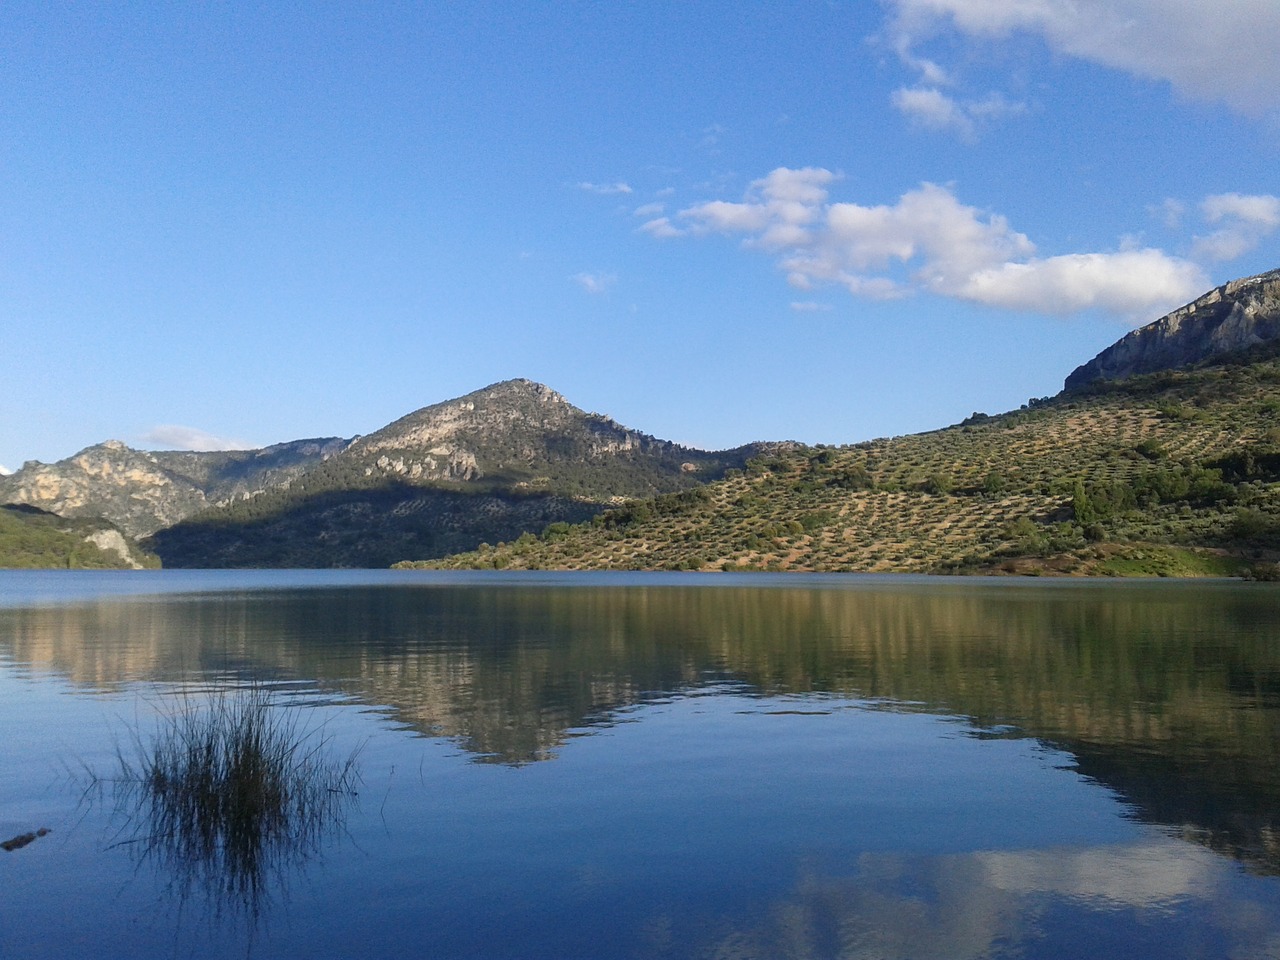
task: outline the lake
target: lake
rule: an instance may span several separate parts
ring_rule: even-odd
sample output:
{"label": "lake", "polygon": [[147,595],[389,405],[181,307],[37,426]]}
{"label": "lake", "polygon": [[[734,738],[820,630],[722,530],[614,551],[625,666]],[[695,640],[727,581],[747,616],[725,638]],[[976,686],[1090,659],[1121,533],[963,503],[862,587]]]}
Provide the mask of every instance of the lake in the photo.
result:
{"label": "lake", "polygon": [[[848,576],[273,571],[93,573],[0,571],[0,841],[48,830],[0,857],[0,957],[584,958],[1272,958],[1280,956],[1280,591],[1274,585],[1225,582],[1096,582]],[[354,755],[360,780],[350,790],[320,786],[315,809],[223,834],[172,817],[162,801],[121,774],[186,717],[254,695],[304,744],[299,754],[335,766]]]}

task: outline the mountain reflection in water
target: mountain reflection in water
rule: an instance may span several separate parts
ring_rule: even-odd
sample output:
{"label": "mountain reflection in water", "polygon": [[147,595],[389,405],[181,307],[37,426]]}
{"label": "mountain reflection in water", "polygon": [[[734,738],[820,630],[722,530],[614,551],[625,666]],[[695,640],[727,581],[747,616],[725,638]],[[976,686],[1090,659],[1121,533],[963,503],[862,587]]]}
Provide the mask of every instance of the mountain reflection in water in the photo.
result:
{"label": "mountain reflection in water", "polygon": [[1004,736],[1033,737],[1071,753],[1081,772],[1120,793],[1143,820],[1162,824],[1266,873],[1280,872],[1280,650],[1275,642],[1276,592],[1265,585],[1175,583],[1054,585],[1044,589],[981,582],[847,581],[842,585],[782,585],[774,579],[715,585],[674,579],[657,585],[526,585],[518,577],[464,585],[406,579],[403,585],[228,592],[152,598],[144,603],[106,600],[51,607],[0,609],[0,644],[9,660],[64,674],[80,686],[106,690],[141,679],[183,682],[227,670],[257,679],[305,678],[388,711],[397,723],[429,736],[451,738],[481,761],[517,765],[554,757],[568,737],[614,721],[632,706],[721,683],[761,696],[835,696],[877,702],[887,709],[961,715]]}

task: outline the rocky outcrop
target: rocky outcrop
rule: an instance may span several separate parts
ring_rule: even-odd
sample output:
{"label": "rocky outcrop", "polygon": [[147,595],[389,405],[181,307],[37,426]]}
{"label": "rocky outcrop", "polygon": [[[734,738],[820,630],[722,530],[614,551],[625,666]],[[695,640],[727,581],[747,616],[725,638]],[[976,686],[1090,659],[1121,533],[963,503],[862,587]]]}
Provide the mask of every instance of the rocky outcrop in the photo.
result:
{"label": "rocky outcrop", "polygon": [[351,441],[335,438],[325,438],[280,444],[258,450],[208,452],[138,451],[115,439],[96,444],[52,465],[30,460],[16,473],[0,477],[0,504],[24,504],[67,518],[105,518],[131,537],[143,537],[214,505],[252,496],[290,481],[314,465],[344,450]]}
{"label": "rocky outcrop", "polygon": [[122,565],[131,569],[144,569],[144,565],[135,554],[129,543],[121,532],[117,529],[103,529],[89,534],[84,538],[86,542],[92,544],[105,553],[112,554],[119,558]]}
{"label": "rocky outcrop", "polygon": [[1133,331],[1077,369],[1066,379],[1065,388],[1071,390],[1098,380],[1116,380],[1135,375],[1190,366],[1217,356],[1238,352],[1272,340],[1280,339],[1280,269],[1257,276],[1234,281],[1213,290],[1189,304],[1152,323]]}
{"label": "rocky outcrop", "polygon": [[[487,469],[502,469],[548,459],[590,458],[656,446],[675,447],[671,443],[632,431],[601,415],[585,413],[547,386],[523,378],[497,383],[457,399],[423,408],[353,442],[347,456],[367,458],[370,453],[409,452],[409,459],[393,457],[391,470],[403,474],[416,467],[419,475],[445,479],[476,479]],[[375,462],[386,470],[382,456]]]}

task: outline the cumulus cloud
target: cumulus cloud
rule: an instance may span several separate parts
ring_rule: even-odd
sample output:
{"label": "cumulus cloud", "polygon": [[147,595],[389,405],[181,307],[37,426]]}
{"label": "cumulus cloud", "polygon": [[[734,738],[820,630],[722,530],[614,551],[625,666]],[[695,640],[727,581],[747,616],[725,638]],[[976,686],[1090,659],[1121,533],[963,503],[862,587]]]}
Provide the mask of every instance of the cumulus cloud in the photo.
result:
{"label": "cumulus cloud", "polygon": [[571,277],[587,292],[596,296],[605,292],[617,281],[617,276],[609,273],[597,273],[582,272]]}
{"label": "cumulus cloud", "polygon": [[157,425],[139,438],[142,442],[165,449],[196,451],[219,451],[255,449],[255,445],[240,440],[217,436],[196,428],[179,425]]}
{"label": "cumulus cloud", "polygon": [[1199,206],[1207,223],[1221,226],[1211,234],[1196,238],[1194,249],[1197,254],[1206,258],[1219,261],[1233,259],[1253,249],[1265,238],[1280,228],[1280,198],[1272,195],[1242,195],[1237,192],[1206,197]]}
{"label": "cumulus cloud", "polygon": [[937,75],[946,72],[914,52],[919,42],[948,28],[972,38],[1000,39],[1019,32],[1038,36],[1055,52],[1148,78],[1168,82],[1183,95],[1203,101],[1219,101],[1244,114],[1261,115],[1280,109],[1280,5],[1273,0],[1232,0],[1228,3],[1207,3],[1202,0],[885,0],[892,9],[891,28],[894,44],[905,62],[928,78],[924,65]]}
{"label": "cumulus cloud", "polygon": [[956,291],[964,299],[1004,308],[1063,315],[1096,309],[1141,321],[1155,319],[1151,315],[1190,301],[1211,284],[1199,265],[1150,248],[1109,253],[1074,254],[1000,265],[975,272]]}
{"label": "cumulus cloud", "polygon": [[858,297],[887,300],[920,291],[1001,308],[1060,315],[1098,309],[1139,323],[1190,300],[1209,285],[1199,265],[1152,248],[1039,257],[1031,239],[1013,228],[1005,217],[961,203],[949,187],[926,183],[903,194],[894,204],[867,205],[829,201],[829,187],[837,175],[820,168],[778,169],[751,184],[743,202],[714,200],[682,210],[677,216],[695,234],[719,233],[742,236],[745,245],[773,253],[791,285],[805,291],[824,284],[839,284]]}
{"label": "cumulus cloud", "polygon": [[599,195],[621,195],[630,194],[634,191],[626,182],[618,182],[610,184],[599,184],[585,181],[578,184],[579,188],[585,191]]}
{"label": "cumulus cloud", "polygon": [[1,464],[0,465],[0,476],[5,476],[10,475],[15,472],[6,466]]}

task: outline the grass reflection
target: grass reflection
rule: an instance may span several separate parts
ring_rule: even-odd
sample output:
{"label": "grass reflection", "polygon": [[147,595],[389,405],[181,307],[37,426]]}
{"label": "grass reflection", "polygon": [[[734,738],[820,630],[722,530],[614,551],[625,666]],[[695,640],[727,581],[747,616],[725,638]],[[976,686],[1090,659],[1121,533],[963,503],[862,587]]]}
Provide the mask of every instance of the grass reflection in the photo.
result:
{"label": "grass reflection", "polygon": [[125,818],[121,838],[113,845],[131,848],[139,862],[152,862],[172,878],[182,902],[201,892],[215,915],[240,914],[255,921],[290,874],[317,854],[325,838],[341,828],[359,782],[358,750],[340,760],[330,758],[330,737],[304,724],[300,710],[276,704],[269,689],[256,687],[218,694],[203,705],[170,714],[149,744],[136,737],[133,756],[119,751],[116,775],[110,778],[118,811]]}

